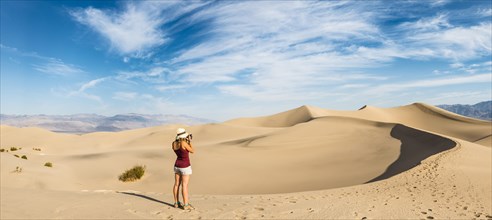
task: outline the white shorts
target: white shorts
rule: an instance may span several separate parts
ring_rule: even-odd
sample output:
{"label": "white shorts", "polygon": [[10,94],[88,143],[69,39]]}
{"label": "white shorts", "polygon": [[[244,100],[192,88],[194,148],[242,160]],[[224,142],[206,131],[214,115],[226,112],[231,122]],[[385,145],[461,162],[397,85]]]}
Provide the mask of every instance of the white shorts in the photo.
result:
{"label": "white shorts", "polygon": [[192,174],[192,170],[191,166],[189,166],[185,168],[174,167],[174,172],[177,174],[186,175],[190,175]]}

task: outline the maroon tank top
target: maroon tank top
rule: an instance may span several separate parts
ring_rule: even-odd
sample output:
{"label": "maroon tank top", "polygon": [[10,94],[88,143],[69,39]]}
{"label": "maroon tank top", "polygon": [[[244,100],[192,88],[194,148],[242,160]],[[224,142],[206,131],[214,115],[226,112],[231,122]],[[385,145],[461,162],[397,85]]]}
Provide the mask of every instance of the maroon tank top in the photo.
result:
{"label": "maroon tank top", "polygon": [[177,157],[175,164],[175,167],[181,168],[185,168],[190,166],[191,164],[189,158],[189,152],[186,150],[182,148],[180,148],[176,150],[173,151],[176,153]]}

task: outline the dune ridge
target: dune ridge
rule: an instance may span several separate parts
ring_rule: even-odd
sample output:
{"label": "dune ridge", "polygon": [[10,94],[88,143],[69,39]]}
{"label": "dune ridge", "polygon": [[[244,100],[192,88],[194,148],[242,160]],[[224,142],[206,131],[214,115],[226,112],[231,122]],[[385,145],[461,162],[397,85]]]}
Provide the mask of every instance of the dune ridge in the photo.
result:
{"label": "dune ridge", "polygon": [[279,113],[269,116],[250,118],[243,118],[235,119],[224,122],[226,124],[234,124],[244,126],[267,127],[288,127],[293,126],[300,123],[304,123],[309,121],[315,118],[330,115],[330,111],[323,109],[317,107],[305,105],[294,109]]}

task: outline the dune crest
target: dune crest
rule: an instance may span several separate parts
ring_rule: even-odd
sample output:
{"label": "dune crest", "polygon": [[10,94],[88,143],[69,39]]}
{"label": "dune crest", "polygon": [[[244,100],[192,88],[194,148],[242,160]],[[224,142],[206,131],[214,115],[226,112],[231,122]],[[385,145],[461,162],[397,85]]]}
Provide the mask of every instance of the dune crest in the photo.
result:
{"label": "dune crest", "polygon": [[287,111],[276,114],[269,116],[249,118],[242,118],[230,120],[225,122],[227,124],[232,124],[245,126],[264,127],[288,127],[293,126],[300,123],[304,123],[309,121],[315,118],[329,115],[330,111],[323,109],[317,107],[304,105],[300,107]]}

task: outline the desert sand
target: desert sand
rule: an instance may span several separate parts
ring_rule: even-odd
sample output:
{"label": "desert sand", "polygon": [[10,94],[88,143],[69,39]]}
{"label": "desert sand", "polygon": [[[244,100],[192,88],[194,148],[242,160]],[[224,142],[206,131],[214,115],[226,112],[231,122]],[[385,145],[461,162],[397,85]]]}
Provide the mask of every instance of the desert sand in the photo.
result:
{"label": "desert sand", "polygon": [[[381,108],[366,106],[356,111],[337,111],[305,106],[270,116],[235,119],[222,123],[193,126],[172,125],[117,132],[102,132],[79,135],[55,133],[37,128],[18,128],[1,125],[1,148],[18,147],[22,150],[1,152],[0,219],[59,218],[100,219],[352,219],[492,219],[492,122],[463,117],[420,102],[410,105],[392,108]],[[175,155],[170,146],[178,127],[184,127],[193,134],[196,153],[190,156],[193,169],[190,185],[191,202],[197,209],[190,211],[172,208],[173,167]],[[123,183],[118,180],[118,175],[135,165],[145,165],[147,169],[142,180]],[[42,166],[51,161],[53,168]],[[15,156],[27,155],[27,160]]]}

